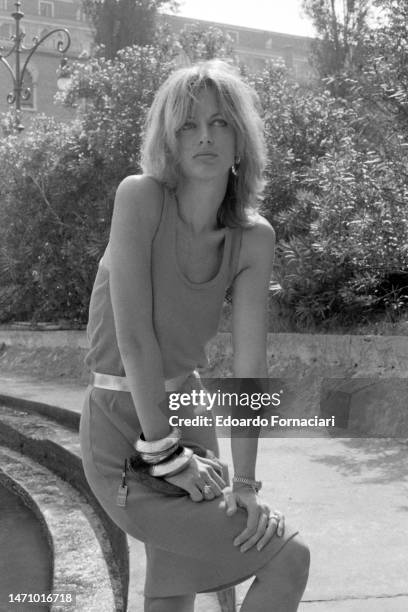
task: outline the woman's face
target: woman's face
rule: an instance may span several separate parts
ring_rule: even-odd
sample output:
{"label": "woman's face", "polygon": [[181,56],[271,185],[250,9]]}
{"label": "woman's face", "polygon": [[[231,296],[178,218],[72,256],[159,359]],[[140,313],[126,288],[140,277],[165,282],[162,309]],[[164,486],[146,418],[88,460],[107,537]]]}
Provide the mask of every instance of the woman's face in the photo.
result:
{"label": "woman's face", "polygon": [[197,102],[192,106],[191,113],[179,130],[177,134],[180,172],[185,178],[206,180],[224,176],[228,177],[229,171],[234,162],[236,151],[236,141],[234,129],[227,121],[219,106],[216,95],[213,89],[209,87],[202,90],[197,96]]}

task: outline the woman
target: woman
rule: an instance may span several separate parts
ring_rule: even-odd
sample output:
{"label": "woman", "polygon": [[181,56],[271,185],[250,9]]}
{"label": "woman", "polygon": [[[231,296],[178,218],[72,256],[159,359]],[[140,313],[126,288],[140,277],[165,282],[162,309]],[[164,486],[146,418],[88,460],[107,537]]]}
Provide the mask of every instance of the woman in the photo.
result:
{"label": "woman", "polygon": [[[127,533],[145,542],[147,555],[145,612],[193,612],[195,593],[221,589],[255,576],[240,612],[295,611],[306,585],[309,557],[307,548],[278,512],[272,512],[258,495],[259,483],[255,481],[256,437],[232,437],[234,471],[233,486],[229,488],[220,467],[216,437],[212,427],[181,428],[181,433],[170,428],[165,391],[190,392],[201,387],[196,368],[205,365],[204,346],[216,332],[226,288],[232,291],[233,315],[234,376],[239,378],[266,377],[266,300],[273,259],[274,233],[268,222],[255,212],[255,199],[261,188],[265,157],[262,130],[254,92],[223,62],[213,61],[182,69],[172,74],[158,92],[147,119],[142,159],[143,175],[124,178],[117,191],[108,246],[100,264],[90,304],[88,365],[94,373],[81,418],[81,441],[85,473],[93,491],[113,520]],[[154,481],[170,484],[183,494],[176,497],[140,481],[137,472],[127,471],[125,487],[120,487],[124,460],[136,452]],[[190,450],[195,443],[207,449],[205,455]]]}

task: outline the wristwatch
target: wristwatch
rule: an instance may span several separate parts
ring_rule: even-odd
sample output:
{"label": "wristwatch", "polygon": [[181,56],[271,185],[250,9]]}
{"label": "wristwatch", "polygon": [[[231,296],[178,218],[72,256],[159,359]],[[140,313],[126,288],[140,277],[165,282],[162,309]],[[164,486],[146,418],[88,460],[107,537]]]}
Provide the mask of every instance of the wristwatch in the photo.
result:
{"label": "wristwatch", "polygon": [[262,482],[245,477],[238,476],[234,476],[232,479],[233,486],[235,484],[241,484],[249,486],[253,489],[255,493],[257,493],[261,490],[262,486]]}

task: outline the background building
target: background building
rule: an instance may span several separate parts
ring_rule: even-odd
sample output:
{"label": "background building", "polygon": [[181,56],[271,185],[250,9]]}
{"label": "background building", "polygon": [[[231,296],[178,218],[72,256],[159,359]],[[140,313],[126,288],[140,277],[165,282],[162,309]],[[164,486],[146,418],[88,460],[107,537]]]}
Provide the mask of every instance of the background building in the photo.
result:
{"label": "background building", "polygon": [[[238,57],[254,70],[261,68],[265,60],[281,58],[299,81],[307,81],[313,76],[308,61],[311,38],[193,19],[174,15],[161,15],[160,19],[165,22],[176,32],[194,25],[219,27],[232,37]],[[23,0],[21,10],[25,13],[20,25],[25,32],[25,45],[30,47],[34,36],[40,37],[55,27],[67,27],[71,35],[71,46],[66,55],[71,59],[86,59],[90,55],[93,41],[92,30],[83,12],[81,0]],[[57,91],[57,80],[56,73],[61,57],[57,50],[58,39],[64,39],[61,33],[49,38],[37,51],[31,60],[25,85],[31,88],[33,96],[24,104],[25,116],[22,123],[27,123],[29,114],[44,113],[62,120],[69,120],[72,116],[72,111],[54,103],[54,96]],[[0,46],[6,49],[11,45],[11,37],[14,32],[14,20],[10,15],[15,9],[13,0],[0,0]],[[12,88],[11,78],[6,69],[0,63],[0,113],[10,109],[5,98]]]}
{"label": "background building", "polygon": [[230,35],[233,40],[236,53],[241,61],[248,65],[251,69],[256,70],[261,68],[266,60],[274,60],[279,59],[283,60],[296,79],[303,82],[309,80],[314,76],[308,60],[312,39],[307,37],[279,33],[270,31],[199,20],[173,15],[161,15],[161,19],[169,25],[173,31],[177,32],[186,27],[191,27],[195,25],[206,26],[214,26],[219,28]]}
{"label": "background building", "polygon": [[[41,37],[54,28],[68,28],[71,36],[71,46],[67,53],[67,57],[74,59],[89,57],[93,38],[92,33],[81,8],[81,0],[23,0],[21,8],[25,16],[21,21],[21,27],[25,34],[24,42],[25,46],[30,47],[34,37]],[[59,66],[61,55],[57,50],[58,40],[65,40],[64,35],[59,33],[47,39],[38,49],[28,65],[28,73],[24,83],[32,92],[30,99],[23,103],[24,115],[40,112],[63,119],[69,119],[73,112],[53,103],[54,96],[57,91],[57,78],[56,71]],[[13,0],[0,0],[0,45],[6,51],[12,44],[10,38],[15,30],[15,23],[11,15],[15,8]],[[12,90],[12,80],[5,67],[0,64],[0,113],[9,110],[6,98],[7,94]],[[9,63],[13,65],[14,57],[10,56]],[[22,53],[23,63],[28,53]],[[24,117],[23,124],[28,120]]]}

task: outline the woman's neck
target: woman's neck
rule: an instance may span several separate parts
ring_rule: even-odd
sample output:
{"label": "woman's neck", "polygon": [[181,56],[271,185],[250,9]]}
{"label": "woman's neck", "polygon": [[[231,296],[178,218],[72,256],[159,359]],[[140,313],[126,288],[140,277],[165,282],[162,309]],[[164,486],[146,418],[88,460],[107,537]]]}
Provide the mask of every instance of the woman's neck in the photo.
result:
{"label": "woman's neck", "polygon": [[192,233],[197,234],[217,229],[217,212],[225,196],[226,188],[226,183],[221,184],[216,181],[202,183],[198,185],[196,182],[186,181],[181,180],[176,190],[176,194],[178,203],[178,213],[184,224],[189,228]]}

